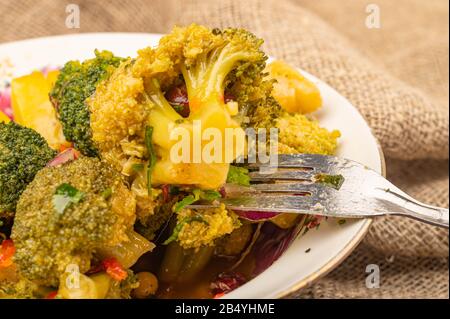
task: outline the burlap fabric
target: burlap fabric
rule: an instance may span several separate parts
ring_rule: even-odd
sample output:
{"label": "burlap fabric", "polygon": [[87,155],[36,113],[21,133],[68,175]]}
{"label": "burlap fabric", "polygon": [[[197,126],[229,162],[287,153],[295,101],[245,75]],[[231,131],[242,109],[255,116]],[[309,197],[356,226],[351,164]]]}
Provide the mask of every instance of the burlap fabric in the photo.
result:
{"label": "burlap fabric", "polygon": [[[67,1],[0,0],[0,42],[47,35],[83,32],[112,31],[167,32],[173,24],[186,24],[196,22],[213,26],[243,26],[265,39],[267,52],[311,72],[327,82],[349,99],[364,115],[380,142],[387,159],[388,177],[400,187],[418,199],[432,204],[448,206],[448,128],[448,2],[444,0],[429,1],[413,0],[378,0],[374,3],[380,7],[381,29],[368,29],[365,25],[367,0],[326,1],[294,0],[290,1],[276,0],[259,1],[253,0],[196,1],[164,0],[95,1],[79,0],[69,1],[81,5],[81,29],[67,29],[65,25]],[[391,217],[377,219],[366,238],[347,260],[325,277],[289,297],[342,298],[409,298],[448,298],[448,231],[402,218]],[[370,263],[379,264],[381,271],[381,288],[369,289],[365,286],[365,267]]]}

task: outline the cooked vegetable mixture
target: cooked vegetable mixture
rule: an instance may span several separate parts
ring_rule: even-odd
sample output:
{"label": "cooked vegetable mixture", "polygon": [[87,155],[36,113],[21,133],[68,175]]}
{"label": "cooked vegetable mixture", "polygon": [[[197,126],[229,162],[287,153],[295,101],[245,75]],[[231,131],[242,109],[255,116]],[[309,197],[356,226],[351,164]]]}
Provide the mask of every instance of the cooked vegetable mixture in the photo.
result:
{"label": "cooked vegetable mixture", "polygon": [[[0,298],[130,298],[219,297],[252,279],[254,251],[262,230],[268,224],[284,238],[304,224],[304,218],[298,215],[267,213],[264,217],[234,212],[218,202],[227,195],[226,186],[250,187],[249,167],[237,159],[248,157],[246,133],[248,129],[278,129],[278,153],[334,154],[340,132],[324,128],[309,114],[322,106],[320,90],[295,69],[280,60],[267,64],[267,57],[261,48],[263,41],[247,30],[230,28],[219,30],[193,24],[186,27],[175,27],[171,33],[161,38],[158,46],[140,49],[135,57],[121,58],[108,51],[94,51],[95,57],[84,61],[69,61],[60,69],[45,75],[37,72],[14,80],[11,91],[14,120],[0,112]],[[185,132],[189,139],[210,134],[213,128],[218,161],[198,160],[192,152],[175,161],[173,150],[180,146],[172,136],[174,132]],[[210,140],[202,138],[199,149],[212,151]],[[190,204],[209,203],[209,208],[193,208]],[[235,134],[231,144],[226,139],[229,128]],[[195,149],[194,141],[187,146]]]}

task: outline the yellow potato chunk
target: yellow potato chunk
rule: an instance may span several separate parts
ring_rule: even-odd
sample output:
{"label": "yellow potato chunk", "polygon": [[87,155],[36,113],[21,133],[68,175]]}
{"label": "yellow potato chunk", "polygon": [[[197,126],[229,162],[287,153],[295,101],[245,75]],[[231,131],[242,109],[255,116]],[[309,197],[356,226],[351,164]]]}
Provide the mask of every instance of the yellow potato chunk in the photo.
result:
{"label": "yellow potato chunk", "polygon": [[322,99],[319,90],[314,83],[307,79],[295,69],[281,61],[275,61],[268,65],[267,70],[269,73],[269,77],[276,80],[272,94],[274,97],[287,112],[292,113],[299,113],[304,114],[313,112],[322,106]]}
{"label": "yellow potato chunk", "polygon": [[50,147],[57,149],[62,144],[66,142],[63,134],[61,125],[57,119],[55,110],[49,99],[49,93],[57,76],[60,71],[51,71],[46,76],[41,72],[34,72],[28,75],[13,79],[12,84],[12,91],[11,96],[14,118],[17,123],[35,130],[43,136],[47,141]]}

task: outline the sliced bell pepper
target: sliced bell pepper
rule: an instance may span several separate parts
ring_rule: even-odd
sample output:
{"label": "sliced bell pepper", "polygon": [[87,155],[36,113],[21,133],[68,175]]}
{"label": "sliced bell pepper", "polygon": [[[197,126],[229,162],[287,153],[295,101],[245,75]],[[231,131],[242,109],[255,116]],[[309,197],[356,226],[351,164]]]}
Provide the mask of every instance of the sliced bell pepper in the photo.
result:
{"label": "sliced bell pepper", "polygon": [[15,121],[19,124],[33,129],[40,133],[47,141],[50,147],[57,149],[61,144],[66,143],[62,130],[61,124],[57,119],[55,110],[49,99],[49,93],[58,75],[59,71],[51,71],[46,76],[41,72],[34,72],[28,75],[13,79],[11,84],[12,90],[11,94],[12,106]]}
{"label": "sliced bell pepper", "polygon": [[109,258],[102,261],[102,264],[107,274],[112,278],[117,281],[121,281],[125,279],[126,279],[128,274],[126,270],[123,269],[122,265],[118,262],[116,258]]}
{"label": "sliced bell pepper", "polygon": [[13,262],[12,258],[16,250],[13,241],[10,239],[5,239],[7,240],[3,240],[2,244],[0,247],[0,268],[5,268],[11,266]]}

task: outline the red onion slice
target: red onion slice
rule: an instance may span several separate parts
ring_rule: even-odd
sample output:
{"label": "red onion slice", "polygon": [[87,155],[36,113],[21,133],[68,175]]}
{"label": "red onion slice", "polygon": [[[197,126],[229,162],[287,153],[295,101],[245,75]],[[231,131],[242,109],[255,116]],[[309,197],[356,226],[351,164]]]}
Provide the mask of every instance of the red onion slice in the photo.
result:
{"label": "red onion slice", "polygon": [[79,156],[79,152],[73,148],[69,148],[60,153],[45,166],[50,167],[55,166],[71,161],[76,160]]}

